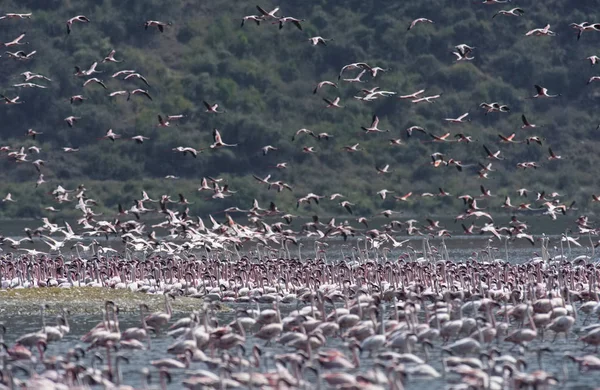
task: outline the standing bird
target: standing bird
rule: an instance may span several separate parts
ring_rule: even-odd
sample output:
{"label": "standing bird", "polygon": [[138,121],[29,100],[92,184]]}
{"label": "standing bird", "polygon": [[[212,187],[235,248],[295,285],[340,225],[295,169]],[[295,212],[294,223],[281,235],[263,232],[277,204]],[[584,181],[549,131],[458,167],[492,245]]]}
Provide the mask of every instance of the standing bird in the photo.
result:
{"label": "standing bird", "polygon": [[86,16],[82,15],[79,15],[69,19],[66,23],[67,27],[67,34],[70,34],[71,32],[71,26],[72,26],[74,22],[89,23],[90,21]]}

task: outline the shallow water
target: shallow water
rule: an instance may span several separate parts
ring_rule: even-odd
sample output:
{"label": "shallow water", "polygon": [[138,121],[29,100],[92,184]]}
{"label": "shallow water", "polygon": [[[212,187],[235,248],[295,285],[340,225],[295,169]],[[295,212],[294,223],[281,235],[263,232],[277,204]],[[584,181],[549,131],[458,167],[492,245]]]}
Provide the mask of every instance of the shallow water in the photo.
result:
{"label": "shallow water", "polygon": [[[148,351],[122,351],[130,360],[130,364],[121,364],[125,384],[141,386],[140,368],[148,366],[153,374],[153,386],[157,386],[158,372],[148,364],[152,360],[167,357],[166,349],[174,341],[163,333],[152,338],[152,349]],[[551,342],[552,334],[546,334],[547,340],[543,343],[538,339],[530,345],[531,351],[522,351],[524,360],[528,363],[528,373],[539,368],[534,350],[543,345],[551,347],[555,353],[543,357],[543,368],[553,373],[562,380],[563,354],[568,351],[581,356],[582,343],[576,341],[572,333],[567,343],[562,335],[556,342]],[[100,321],[100,315],[75,315],[70,318],[71,332],[60,341],[49,344],[46,356],[65,354],[68,349],[80,345],[86,347],[78,339]],[[6,341],[10,346],[19,335],[39,330],[41,321],[39,316],[28,316],[5,316],[2,320],[7,328]],[[561,388],[582,389],[594,387],[600,379],[600,372],[590,372],[583,375],[578,374],[575,364],[570,363],[568,367],[569,379],[561,384]],[[405,384],[406,389],[416,389],[422,386],[432,389],[444,389],[449,382],[456,382],[459,377],[450,373],[446,378],[430,379],[408,378]],[[278,353],[293,351],[276,343],[272,343],[270,347],[263,347],[263,361],[268,362],[267,367],[263,366],[261,371],[269,370],[274,368],[272,356]],[[121,329],[139,325],[139,315],[134,313],[122,313],[119,317]],[[436,341],[434,350],[430,354],[428,363],[441,372],[441,341]],[[235,310],[218,313],[219,324],[223,325],[232,322],[236,308],[248,308],[249,305],[233,304],[228,306]],[[186,376],[182,370],[171,370],[173,380],[168,389],[182,389],[181,382]],[[350,356],[341,338],[329,338],[326,345],[321,349],[332,348],[342,349]],[[266,342],[253,338],[249,333],[245,350],[250,351],[255,342],[262,347]],[[360,371],[368,369],[374,361],[365,354],[362,358]],[[282,315],[296,309],[296,304],[282,305]],[[502,342],[498,346],[504,354],[509,352],[511,344]],[[207,369],[202,363],[192,362],[190,369]],[[185,313],[175,313],[170,323],[186,315]],[[575,334],[581,326],[583,319],[579,317],[575,329]],[[88,352],[85,357],[86,363],[90,361],[93,352]],[[420,349],[414,353],[425,359],[424,352]],[[99,350],[100,355],[105,356],[106,351]],[[38,372],[42,365],[37,364]],[[518,354],[517,348],[513,354]],[[270,307],[265,304],[263,308]],[[594,353],[590,348],[589,353]]]}

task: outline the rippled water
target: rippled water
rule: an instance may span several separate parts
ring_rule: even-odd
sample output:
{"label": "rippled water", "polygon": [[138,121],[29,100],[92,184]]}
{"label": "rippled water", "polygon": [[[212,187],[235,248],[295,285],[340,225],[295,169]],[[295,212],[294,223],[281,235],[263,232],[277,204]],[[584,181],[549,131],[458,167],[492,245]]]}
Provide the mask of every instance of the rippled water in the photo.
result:
{"label": "rippled water", "polygon": [[[167,357],[166,349],[174,340],[163,334],[153,338],[151,351],[122,351],[130,360],[130,364],[122,364],[125,384],[141,386],[140,368],[148,366],[153,374],[153,383],[156,387],[158,372],[148,364],[150,360]],[[543,343],[538,339],[529,346],[534,350],[543,345],[551,347],[555,353],[543,357],[543,368],[555,374],[562,382],[563,376],[563,354],[568,351],[581,356],[583,344],[577,341],[572,332],[567,343],[562,336],[555,342],[551,342],[552,335],[546,334],[547,340]],[[102,319],[99,315],[75,315],[70,318],[71,332],[60,341],[49,344],[46,356],[65,354],[68,349],[82,344],[78,339]],[[37,316],[9,316],[5,314],[3,320],[7,328],[6,342],[10,345],[22,334],[39,330],[41,319]],[[574,364],[570,362],[568,370],[569,378],[560,385],[564,388],[577,389],[593,388],[600,380],[600,372],[591,372],[584,375],[579,374]],[[409,377],[405,384],[406,389],[416,389],[422,386],[432,389],[442,389],[449,383],[459,379],[456,375],[451,374],[444,378],[428,380]],[[139,315],[132,313],[122,313],[119,317],[121,330],[134,326],[139,326]],[[438,341],[430,354],[428,363],[442,373],[440,341]],[[218,313],[218,319],[221,324],[226,324],[234,319],[235,308],[247,308],[247,305],[232,304],[233,311]],[[528,364],[528,372],[539,368],[535,351],[522,351],[523,357]],[[173,382],[169,385],[169,389],[182,389],[181,382],[185,377],[184,370],[172,370]],[[328,348],[341,349],[348,353],[343,341],[338,338],[329,338],[323,349]],[[273,342],[271,346],[262,348],[266,356],[287,351],[292,351]],[[247,351],[250,351],[254,343],[263,346],[266,342],[254,338],[248,333]],[[365,353],[361,360],[361,370],[367,369],[374,362]],[[282,305],[282,315],[296,309],[296,305]],[[207,369],[202,363],[192,362],[190,369]],[[502,342],[498,347],[504,352],[509,352],[511,345]],[[172,318],[171,323],[187,314],[177,313]],[[576,333],[581,326],[583,319],[579,317],[575,329]],[[420,347],[415,352],[419,357],[426,358]],[[270,361],[266,370],[274,368],[272,359],[266,359]],[[90,352],[86,356],[87,363],[94,353]],[[520,354],[515,347],[514,355]],[[105,350],[98,351],[104,356]],[[589,349],[588,352],[593,354],[593,350]]]}

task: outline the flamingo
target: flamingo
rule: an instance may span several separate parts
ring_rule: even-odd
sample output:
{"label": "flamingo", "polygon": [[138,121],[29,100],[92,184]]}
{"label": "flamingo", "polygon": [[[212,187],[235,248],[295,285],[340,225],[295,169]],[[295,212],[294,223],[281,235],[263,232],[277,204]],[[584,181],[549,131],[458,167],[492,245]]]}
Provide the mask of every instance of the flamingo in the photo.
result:
{"label": "flamingo", "polygon": [[600,57],[599,57],[595,55],[585,58],[590,61],[591,65],[593,66],[599,62],[600,61]]}
{"label": "flamingo", "polygon": [[253,21],[259,26],[260,26],[260,22],[263,20],[262,17],[255,15],[249,15],[243,17],[241,23],[241,27],[243,27],[246,21]]}
{"label": "flamingo", "polygon": [[214,113],[224,113],[225,111],[226,110],[219,111],[217,110],[219,106],[219,104],[210,105],[210,104],[205,101],[203,101],[204,106],[207,108],[205,112]]}
{"label": "flamingo", "polygon": [[521,16],[526,12],[522,9],[517,7],[509,10],[501,10],[496,13],[492,16],[492,19],[499,15],[512,16],[517,16],[517,17]]}
{"label": "flamingo", "polygon": [[[140,74],[136,72],[131,72],[124,77],[124,80],[128,80],[134,78],[135,78],[142,80],[149,88],[149,84],[146,78]],[[123,70],[122,72],[124,72]]]}
{"label": "flamingo", "polygon": [[139,89],[135,89],[131,91],[128,94],[127,100],[129,101],[131,98],[131,96],[138,94],[146,96],[148,99],[152,101],[153,100],[148,91],[149,90]]}
{"label": "flamingo", "polygon": [[435,23],[431,20],[426,18],[418,18],[414,20],[413,20],[408,27],[407,30],[408,31],[415,27],[418,23],[428,23],[432,24]]}
{"label": "flamingo", "polygon": [[264,9],[257,5],[256,7],[257,9],[261,14],[263,19],[277,19],[278,17],[276,14],[279,10],[281,8],[277,7],[272,10],[268,12],[264,10]]}
{"label": "flamingo", "polygon": [[120,61],[115,59],[114,57],[116,53],[116,50],[112,49],[109,53],[102,61],[102,63],[109,62],[119,63],[123,62],[122,60]]}
{"label": "flamingo", "polygon": [[5,19],[17,19],[15,18],[22,19],[31,19],[32,15],[32,13],[7,13],[7,14],[0,16],[0,20]]}
{"label": "flamingo", "polygon": [[77,22],[84,23],[89,23],[90,21],[90,19],[83,15],[79,15],[69,19],[66,23],[67,27],[67,34],[70,34],[73,23]]}
{"label": "flamingo", "polygon": [[331,38],[327,39],[320,36],[316,36],[308,39],[314,47],[320,44],[324,46],[326,46],[326,43],[335,39]]}
{"label": "flamingo", "polygon": [[555,154],[551,148],[548,148],[549,155],[548,160],[557,160],[562,159],[562,156],[558,155]]}
{"label": "flamingo", "polygon": [[376,167],[378,174],[383,174],[390,173],[389,168],[389,164],[386,164],[386,165],[380,168],[378,167]]}
{"label": "flamingo", "polygon": [[74,126],[75,122],[81,119],[81,117],[70,116],[64,119],[64,120],[71,128]]}
{"label": "flamingo", "polygon": [[463,114],[457,118],[445,118],[444,120],[451,123],[462,123],[468,122],[472,121],[469,119],[465,119],[469,114],[468,112]]}
{"label": "flamingo", "polygon": [[316,94],[320,88],[321,89],[323,86],[327,85],[332,86],[337,89],[338,87],[336,83],[326,80],[319,82],[316,86],[313,91],[313,94]]}
{"label": "flamingo", "polygon": [[285,23],[290,22],[294,24],[298,29],[302,31],[301,21],[302,22],[306,20],[304,19],[299,19],[292,17],[282,17],[284,18],[279,18],[278,21],[273,23],[274,24],[279,24],[280,31],[283,27]]}
{"label": "flamingo", "polygon": [[115,140],[116,139],[121,138],[121,135],[114,133],[112,129],[109,129],[104,137],[99,138],[102,139],[109,139],[114,142]]}
{"label": "flamingo", "polygon": [[437,99],[441,97],[441,92],[440,94],[424,97],[411,100],[412,103],[419,103],[423,102],[432,103]]}
{"label": "flamingo", "polygon": [[222,141],[220,133],[217,129],[213,129],[213,135],[214,143],[210,145],[210,149],[215,149],[223,147],[233,147],[238,145],[236,144],[227,144]]}
{"label": "flamingo", "polygon": [[367,134],[369,133],[384,132],[388,132],[391,130],[382,130],[378,128],[379,120],[378,116],[377,115],[373,115],[372,119],[372,123],[370,127],[361,127]]}
{"label": "flamingo", "polygon": [[156,312],[149,315],[145,317],[145,321],[147,325],[155,329],[159,332],[161,327],[165,326],[171,318],[172,313],[172,309],[169,300],[169,294],[165,293],[164,298],[165,312]]}
{"label": "flamingo", "polygon": [[149,27],[156,27],[162,34],[164,31],[164,27],[172,25],[172,22],[165,22],[150,20],[149,20],[144,23],[144,27],[146,31]]}
{"label": "flamingo", "polygon": [[332,101],[326,98],[323,98],[323,99],[328,105],[324,108],[342,108],[344,107],[339,105],[340,99],[340,97],[337,97]]}
{"label": "flamingo", "polygon": [[561,96],[561,94],[557,94],[553,95],[548,94],[548,89],[546,88],[544,88],[538,85],[534,85],[535,89],[536,87],[537,94],[530,98],[542,98],[544,97],[549,98],[553,98]]}
{"label": "flamingo", "polygon": [[540,36],[554,36],[555,34],[554,32],[550,30],[550,24],[548,24],[543,28],[539,28],[528,31],[525,35],[526,36],[533,36],[531,35]]}
{"label": "flamingo", "polygon": [[138,144],[143,144],[144,140],[149,140],[151,138],[147,137],[141,135],[137,135],[130,138],[130,139],[134,141]]}
{"label": "flamingo", "polygon": [[84,82],[83,87],[85,87],[90,84],[93,83],[99,84],[100,85],[105,89],[107,89],[106,85],[100,80],[97,78],[90,78]]}
{"label": "flamingo", "polygon": [[0,93],[0,97],[4,100],[4,104],[21,104],[25,102],[22,100],[20,100],[20,96],[16,96],[15,98],[9,98],[1,94]]}
{"label": "flamingo", "polygon": [[26,33],[21,33],[18,37],[11,41],[7,42],[3,44],[3,47],[8,47],[20,45],[25,45],[30,43],[28,42],[22,42],[22,41],[26,35]]}

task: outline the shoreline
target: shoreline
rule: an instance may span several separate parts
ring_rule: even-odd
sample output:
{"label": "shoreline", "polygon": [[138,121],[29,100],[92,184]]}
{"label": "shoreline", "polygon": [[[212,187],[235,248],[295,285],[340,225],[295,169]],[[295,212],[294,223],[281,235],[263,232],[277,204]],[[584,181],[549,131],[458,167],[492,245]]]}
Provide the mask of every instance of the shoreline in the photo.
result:
{"label": "shoreline", "polygon": [[[162,294],[150,294],[139,292],[135,292],[125,289],[115,289],[96,287],[78,287],[64,288],[52,287],[50,288],[27,288],[0,290],[0,316],[8,314],[13,315],[34,314],[39,312],[41,303],[50,306],[45,310],[49,313],[59,313],[62,308],[69,310],[71,314],[94,313],[100,314],[102,308],[107,300],[115,302],[121,312],[133,312],[138,310],[140,304],[145,304],[149,306],[151,312],[164,310],[164,299]],[[202,299],[177,296],[171,302],[173,312],[188,312],[202,308],[203,301]]]}

